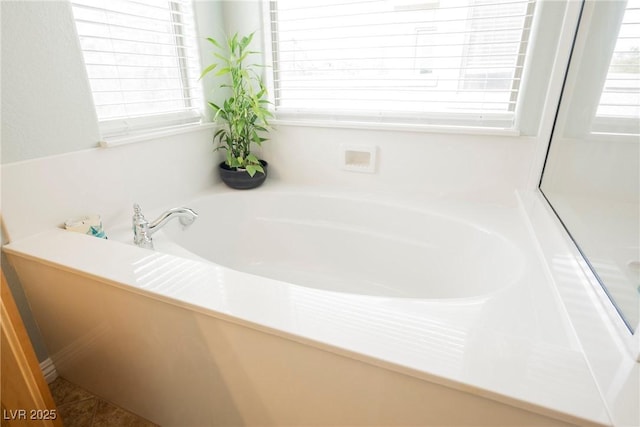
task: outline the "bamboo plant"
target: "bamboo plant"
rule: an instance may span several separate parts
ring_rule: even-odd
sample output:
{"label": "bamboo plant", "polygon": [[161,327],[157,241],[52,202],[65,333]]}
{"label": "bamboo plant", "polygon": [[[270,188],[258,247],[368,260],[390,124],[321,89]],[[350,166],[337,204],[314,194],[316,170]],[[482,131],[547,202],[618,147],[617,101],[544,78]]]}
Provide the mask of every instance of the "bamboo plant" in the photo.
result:
{"label": "bamboo plant", "polygon": [[261,53],[249,49],[254,33],[241,37],[236,33],[223,44],[212,38],[207,39],[217,49],[213,54],[217,61],[206,67],[201,74],[200,78],[214,71],[216,77],[225,78],[226,81],[217,87],[222,90],[227,90],[231,93],[220,106],[212,102],[207,102],[214,112],[213,121],[220,124],[220,128],[214,133],[213,140],[217,150],[222,149],[226,151],[225,163],[228,168],[247,171],[252,178],[257,173],[265,173],[259,159],[251,151],[252,145],[261,146],[267,139],[265,135],[269,129],[268,120],[272,115],[268,108],[267,91],[260,73],[262,66],[248,61],[249,56]]}

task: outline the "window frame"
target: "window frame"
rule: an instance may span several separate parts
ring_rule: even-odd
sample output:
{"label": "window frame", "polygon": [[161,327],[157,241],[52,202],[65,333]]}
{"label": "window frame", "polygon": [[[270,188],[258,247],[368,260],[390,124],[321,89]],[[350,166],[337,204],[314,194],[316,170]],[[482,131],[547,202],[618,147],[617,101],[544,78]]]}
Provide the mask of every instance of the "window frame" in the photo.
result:
{"label": "window frame", "polygon": [[[576,85],[566,88],[563,98],[567,104],[567,108],[559,110],[555,133],[567,138],[595,141],[615,140],[636,143],[640,129],[640,122],[635,118],[619,116],[598,115],[598,109],[600,105],[602,93],[605,87],[610,67],[610,58],[615,50],[618,34],[608,32],[612,21],[623,20],[626,7],[626,2],[601,3],[596,1],[587,1],[585,5],[580,25],[590,28],[591,33],[583,39],[577,40],[574,49],[575,63],[574,67],[578,67],[582,70],[580,79],[581,85]],[[596,49],[597,54],[584,55],[587,50],[591,51]],[[594,90],[585,90],[586,87]],[[607,58],[606,62],[601,60]]]}
{"label": "window frame", "polygon": [[[410,113],[393,113],[389,114],[374,112],[361,112],[320,109],[290,108],[276,107],[274,98],[278,88],[274,81],[274,73],[278,72],[274,65],[274,58],[278,55],[277,48],[277,42],[271,34],[277,33],[277,28],[272,28],[272,15],[277,13],[272,6],[273,0],[263,0],[262,7],[264,33],[265,61],[269,72],[265,73],[265,79],[271,96],[276,122],[292,124],[304,124],[317,126],[358,127],[366,127],[440,131],[461,130],[465,133],[516,135],[520,133],[516,125],[519,121],[516,114],[520,102],[516,102],[512,112],[481,114],[465,112],[458,113],[440,112]],[[520,55],[526,54],[532,42],[520,44]],[[531,30],[523,32],[523,37],[528,36]],[[532,27],[536,23],[527,22]],[[528,12],[533,4],[529,5]],[[536,14],[533,19],[538,19]]]}
{"label": "window frame", "polygon": [[[192,0],[185,0],[191,5],[188,11],[182,10],[184,1],[178,0],[169,0],[170,20],[166,22],[172,27],[175,59],[178,65],[180,88],[176,89],[184,93],[184,105],[177,111],[130,115],[125,117],[109,118],[100,118],[96,109],[96,118],[101,138],[100,145],[104,147],[119,145],[126,142],[148,139],[158,135],[178,133],[203,126],[204,106],[202,84],[197,78],[201,69],[200,62],[200,56],[199,37],[195,20],[195,8]],[[91,87],[92,99],[95,108],[96,104],[94,92],[86,62],[85,53],[76,27],[78,46],[81,51],[88,81]],[[193,32],[189,35],[185,31],[181,21],[186,15],[193,15]],[[184,41],[188,39],[193,45],[195,53],[191,55],[187,55]],[[195,70],[189,75],[184,74],[188,68]],[[71,9],[78,7],[71,1]],[[74,12],[74,24],[78,19]],[[80,7],[92,8],[92,6],[81,6]],[[197,80],[195,86],[191,81]]]}
{"label": "window frame", "polygon": [[[558,69],[557,60],[565,55],[560,38],[565,33],[563,29],[566,19],[571,18],[572,10],[571,1],[565,0],[550,2],[536,0],[536,10],[529,28],[529,39],[524,54],[530,58],[522,71],[520,87],[514,113],[509,126],[504,126],[505,118],[497,116],[493,123],[485,118],[485,122],[481,125],[474,124],[468,115],[461,113],[453,115],[434,112],[419,114],[400,114],[383,119],[378,115],[368,113],[344,115],[336,111],[323,111],[316,113],[299,109],[289,110],[272,107],[274,115],[273,123],[298,126],[329,127],[367,129],[380,129],[487,135],[512,136],[534,136],[540,133],[547,97],[554,94],[549,92]],[[271,0],[261,0],[261,8],[265,70],[264,79],[273,102],[273,94],[278,90],[274,83],[273,58],[277,54],[272,36],[271,17]],[[542,23],[551,23],[554,27],[553,32],[543,27]],[[552,50],[547,46],[550,41],[554,43]],[[540,73],[541,70],[552,70],[552,73]]]}

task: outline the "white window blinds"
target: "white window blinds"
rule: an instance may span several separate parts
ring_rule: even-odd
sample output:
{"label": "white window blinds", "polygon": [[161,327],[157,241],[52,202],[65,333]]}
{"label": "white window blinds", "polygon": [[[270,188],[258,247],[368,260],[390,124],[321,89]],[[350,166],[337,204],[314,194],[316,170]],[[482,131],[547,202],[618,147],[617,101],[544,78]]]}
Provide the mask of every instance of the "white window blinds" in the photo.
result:
{"label": "white window blinds", "polygon": [[110,136],[195,122],[200,120],[202,107],[201,94],[198,80],[200,69],[191,0],[72,0],[72,6],[79,38],[103,136]]}
{"label": "white window blinds", "polygon": [[378,120],[417,121],[424,123],[512,127],[534,8],[533,0],[377,0],[271,0],[270,5],[273,93],[277,115],[282,117],[292,113],[296,115],[329,115],[335,118],[374,117]]}
{"label": "white window blinds", "polygon": [[626,6],[613,53],[599,101],[593,128],[593,132],[611,133],[640,134],[640,0],[629,0]]}

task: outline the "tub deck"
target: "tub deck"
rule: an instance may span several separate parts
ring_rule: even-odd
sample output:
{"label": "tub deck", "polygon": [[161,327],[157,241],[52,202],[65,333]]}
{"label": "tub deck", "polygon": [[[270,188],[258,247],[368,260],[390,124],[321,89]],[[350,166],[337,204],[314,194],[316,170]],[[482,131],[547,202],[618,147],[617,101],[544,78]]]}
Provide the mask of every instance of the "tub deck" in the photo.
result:
{"label": "tub deck", "polygon": [[527,259],[525,270],[517,282],[487,295],[450,299],[399,298],[353,294],[315,289],[241,272],[206,261],[161,238],[155,252],[113,240],[104,240],[55,229],[14,242],[3,248],[14,259],[32,260],[131,292],[351,358],[437,384],[470,393],[567,422],[585,425],[611,425],[611,420],[564,307],[543,266],[520,207],[516,204],[510,207],[494,206],[485,211],[486,217],[500,222]]}

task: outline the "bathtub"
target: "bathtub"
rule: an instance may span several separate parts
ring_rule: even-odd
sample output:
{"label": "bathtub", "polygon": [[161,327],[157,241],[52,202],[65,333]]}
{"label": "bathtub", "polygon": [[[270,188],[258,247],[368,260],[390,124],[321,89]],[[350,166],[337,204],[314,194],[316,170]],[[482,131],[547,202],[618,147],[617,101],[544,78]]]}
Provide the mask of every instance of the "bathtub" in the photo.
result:
{"label": "bathtub", "polygon": [[[448,200],[405,200],[387,196],[341,193],[281,186],[272,183],[246,193],[217,187],[184,204],[200,214],[196,223],[184,230],[176,220],[154,235],[155,251],[134,247],[128,224],[105,224],[109,241],[53,228],[7,245],[3,248],[20,278],[54,364],[61,375],[103,397],[164,426],[259,425],[611,425],[607,411],[562,304],[544,268],[516,197],[500,205]],[[149,220],[162,212],[161,208],[144,212]]]}
{"label": "bathtub", "polygon": [[293,193],[267,193],[247,194],[227,193],[194,201],[190,205],[202,215],[193,228],[183,233],[177,223],[165,230],[172,242],[207,260],[232,269],[316,289],[373,296],[425,299],[458,298],[485,296],[508,286],[520,279],[524,270],[524,258],[521,251],[493,225],[484,226],[471,218],[478,215],[478,210],[448,212],[369,200],[365,202],[346,196]]}

